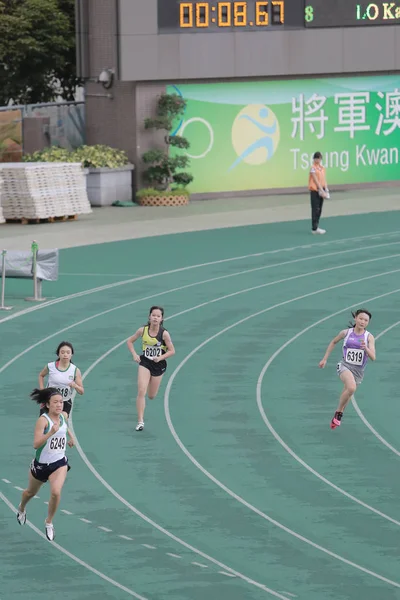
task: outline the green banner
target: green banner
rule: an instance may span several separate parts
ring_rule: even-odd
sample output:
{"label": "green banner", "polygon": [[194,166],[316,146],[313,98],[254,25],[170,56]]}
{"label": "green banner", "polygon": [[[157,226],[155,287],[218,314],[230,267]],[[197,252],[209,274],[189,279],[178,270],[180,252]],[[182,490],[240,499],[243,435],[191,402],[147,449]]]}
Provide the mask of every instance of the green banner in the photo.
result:
{"label": "green banner", "polygon": [[399,154],[400,142],[400,76],[370,76],[318,79],[171,85],[167,87],[167,93],[180,93],[188,102],[182,122],[178,124],[174,132],[185,136],[191,144],[188,154],[192,157],[190,171],[195,176],[189,191],[196,193],[251,190],[307,186],[309,168],[315,151],[323,152],[329,185],[400,180]]}

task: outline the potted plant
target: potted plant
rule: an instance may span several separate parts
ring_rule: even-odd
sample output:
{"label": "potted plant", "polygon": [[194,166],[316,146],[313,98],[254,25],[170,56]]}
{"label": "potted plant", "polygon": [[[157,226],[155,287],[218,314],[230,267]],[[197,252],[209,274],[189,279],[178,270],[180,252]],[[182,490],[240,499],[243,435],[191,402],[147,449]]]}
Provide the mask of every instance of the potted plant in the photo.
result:
{"label": "potted plant", "polygon": [[129,161],[126,152],[103,145],[84,145],[72,151],[54,146],[24,156],[24,162],[65,162],[80,163],[86,172],[87,191],[89,200],[92,206],[108,206],[117,201],[132,201],[132,171],[134,167]]}
{"label": "potted plant", "polygon": [[188,149],[190,145],[187,139],[178,135],[170,135],[175,123],[182,118],[187,102],[180,96],[176,94],[163,94],[158,97],[155,118],[145,118],[145,129],[153,129],[164,132],[164,148],[158,148],[150,150],[143,154],[142,159],[146,167],[143,173],[144,179],[149,183],[149,187],[139,190],[136,195],[138,203],[142,205],[153,206],[174,206],[188,204],[190,194],[186,187],[193,179],[192,175],[179,169],[186,169],[190,162],[189,157],[181,154],[172,153],[172,149]]}

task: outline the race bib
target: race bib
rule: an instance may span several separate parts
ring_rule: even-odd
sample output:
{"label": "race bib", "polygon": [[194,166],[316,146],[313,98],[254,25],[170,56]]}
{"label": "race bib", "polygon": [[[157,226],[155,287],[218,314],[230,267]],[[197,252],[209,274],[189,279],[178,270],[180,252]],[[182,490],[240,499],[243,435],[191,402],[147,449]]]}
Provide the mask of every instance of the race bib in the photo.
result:
{"label": "race bib", "polygon": [[70,396],[72,389],[73,388],[67,387],[58,387],[57,389],[61,396],[62,396],[64,400]]}
{"label": "race bib", "polygon": [[65,436],[63,437],[55,437],[51,438],[49,446],[49,450],[55,452],[57,452],[65,450],[66,446],[66,438]]}
{"label": "race bib", "polygon": [[147,346],[144,351],[144,355],[146,358],[150,360],[154,360],[154,358],[159,357],[162,355],[162,350],[160,346]]}
{"label": "race bib", "polygon": [[360,349],[352,349],[348,348],[346,351],[345,360],[347,363],[358,366],[361,366],[363,363],[365,352],[364,350]]}

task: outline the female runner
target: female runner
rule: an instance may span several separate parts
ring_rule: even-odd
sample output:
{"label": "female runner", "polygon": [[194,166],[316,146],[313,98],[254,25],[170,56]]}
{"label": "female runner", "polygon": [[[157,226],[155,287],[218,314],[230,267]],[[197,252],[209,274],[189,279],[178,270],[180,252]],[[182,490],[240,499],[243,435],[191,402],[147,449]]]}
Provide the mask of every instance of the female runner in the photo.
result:
{"label": "female runner", "polygon": [[[48,506],[48,513],[45,523],[45,531],[47,539],[52,542],[55,538],[55,530],[52,522],[60,501],[62,489],[69,469],[68,461],[65,454],[66,446],[73,447],[75,442],[73,437],[69,432],[66,420],[63,415],[63,397],[56,388],[49,387],[42,390],[34,389],[30,396],[36,403],[45,405],[45,412],[40,416],[35,425],[33,446],[36,451],[35,457],[32,462],[30,467],[28,488],[23,491],[21,500],[17,512],[17,520],[20,525],[26,524],[26,513],[25,509],[28,502],[36,495],[43,484],[49,481],[50,485],[50,500]],[[67,443],[67,433],[70,438]]]}
{"label": "female runner", "polygon": [[[138,420],[136,431],[142,431],[144,428],[144,421],[145,399],[146,391],[149,399],[154,399],[158,392],[162,379],[167,367],[166,359],[174,355],[175,351],[170,335],[163,325],[164,309],[158,306],[152,306],[149,313],[149,317],[147,325],[141,327],[127,340],[127,344],[135,362],[139,363],[138,374],[138,392],[136,401]],[[139,356],[136,352],[133,345],[136,340],[141,337],[142,339],[142,354]]]}
{"label": "female runner", "polygon": [[330,343],[323,358],[319,364],[319,368],[324,368],[328,358],[337,343],[343,339],[343,358],[337,365],[337,372],[344,385],[344,388],[340,397],[338,407],[331,421],[330,427],[333,429],[340,426],[344,411],[351,398],[362,381],[364,376],[364,372],[368,359],[376,361],[375,340],[372,334],[367,331],[367,327],[372,317],[371,313],[364,309],[359,309],[354,313],[351,314],[356,322],[350,324],[350,328],[341,331]]}
{"label": "female runner", "polygon": [[[58,360],[48,363],[39,374],[39,389],[45,389],[44,377],[48,376],[47,387],[52,387],[57,388],[62,397],[64,402],[63,407],[63,416],[68,419],[72,406],[72,396],[74,388],[80,396],[84,394],[84,389],[80,370],[72,363],[72,358],[74,351],[72,344],[64,341],[59,344],[56,353]],[[45,411],[45,407],[41,406],[41,414]]]}

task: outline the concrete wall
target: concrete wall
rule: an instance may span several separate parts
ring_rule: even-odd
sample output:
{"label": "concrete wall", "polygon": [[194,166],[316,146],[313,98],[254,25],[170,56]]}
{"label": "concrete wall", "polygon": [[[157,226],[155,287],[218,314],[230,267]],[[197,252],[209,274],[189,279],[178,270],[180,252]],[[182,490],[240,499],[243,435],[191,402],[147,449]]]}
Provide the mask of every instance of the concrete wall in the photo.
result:
{"label": "concrete wall", "polygon": [[104,68],[115,69],[117,76],[118,66],[117,26],[118,21],[117,0],[83,0],[87,3],[88,25],[88,76],[85,87],[86,115],[86,139],[88,144],[103,143],[127,151],[130,160],[136,162],[136,123],[135,92],[136,86],[133,81],[122,82],[117,79],[111,89],[107,90],[96,80]]}
{"label": "concrete wall", "polygon": [[270,26],[264,31],[247,31],[203,33],[157,34],[157,0],[119,0],[119,29],[120,76],[122,80],[174,80],[200,78],[211,78],[283,76],[296,76],[308,74],[353,73],[373,71],[388,71],[400,69],[400,26],[388,26],[324,29],[273,30]]}
{"label": "concrete wall", "polygon": [[[130,159],[137,167],[135,173],[140,187],[141,156],[146,150],[161,143],[160,135],[144,130],[143,123],[145,117],[153,113],[157,95],[164,90],[167,83],[197,79],[204,81],[255,78],[292,78],[313,75],[331,75],[370,73],[385,73],[400,70],[400,27],[387,26],[329,29],[308,29],[267,31],[202,33],[172,35],[168,34],[157,35],[157,0],[76,0],[80,6],[83,2],[87,22],[79,25],[82,31],[81,40],[86,40],[85,59],[77,62],[86,78],[85,92],[86,104],[86,137],[89,144],[102,143],[126,150]],[[116,79],[111,89],[107,90],[96,80],[104,68],[115,69]]]}

